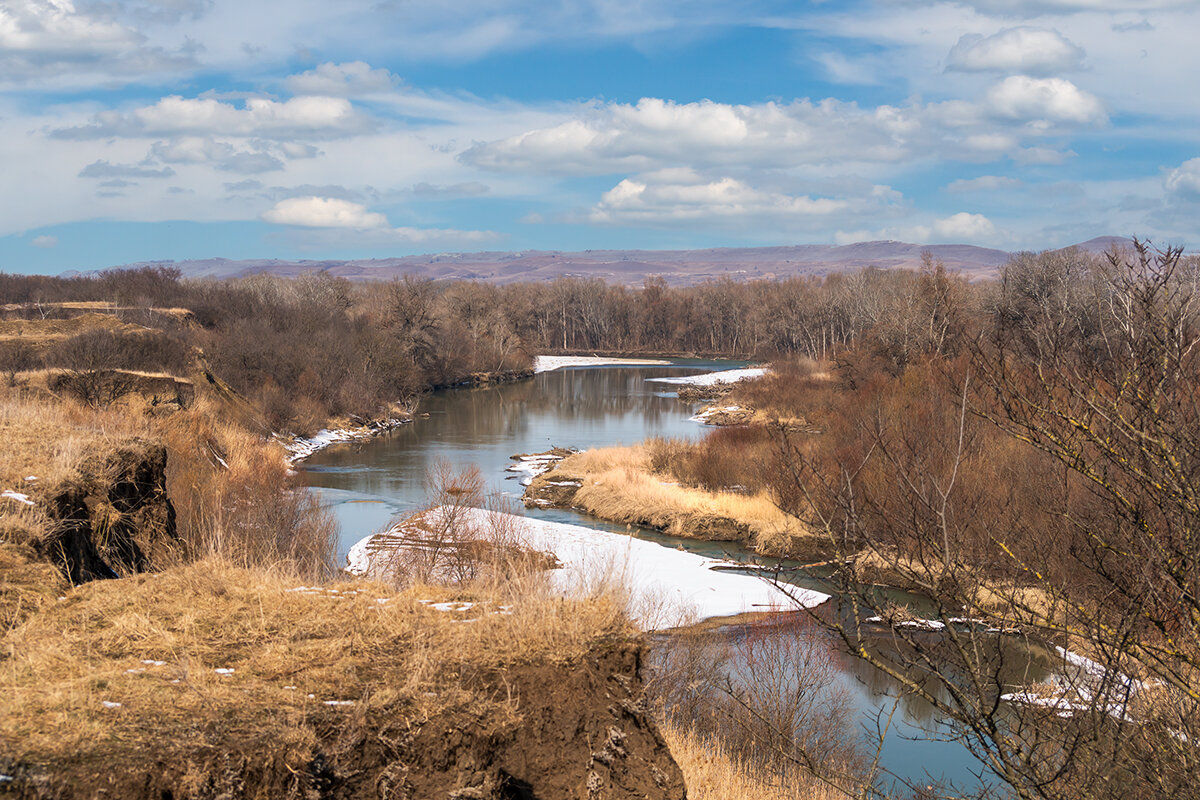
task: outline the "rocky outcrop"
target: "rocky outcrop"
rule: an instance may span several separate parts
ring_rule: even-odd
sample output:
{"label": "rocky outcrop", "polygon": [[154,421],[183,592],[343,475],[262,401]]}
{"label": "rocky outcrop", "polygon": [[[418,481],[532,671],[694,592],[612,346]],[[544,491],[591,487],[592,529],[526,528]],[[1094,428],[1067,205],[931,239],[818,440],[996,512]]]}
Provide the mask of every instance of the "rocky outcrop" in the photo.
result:
{"label": "rocky outcrop", "polygon": [[166,447],[157,443],[134,438],[102,456],[94,456],[82,465],[79,476],[52,491],[47,502],[49,513],[54,523],[49,533],[34,544],[40,555],[57,565],[73,584],[156,569],[166,564],[177,541],[174,508],[166,493]]}

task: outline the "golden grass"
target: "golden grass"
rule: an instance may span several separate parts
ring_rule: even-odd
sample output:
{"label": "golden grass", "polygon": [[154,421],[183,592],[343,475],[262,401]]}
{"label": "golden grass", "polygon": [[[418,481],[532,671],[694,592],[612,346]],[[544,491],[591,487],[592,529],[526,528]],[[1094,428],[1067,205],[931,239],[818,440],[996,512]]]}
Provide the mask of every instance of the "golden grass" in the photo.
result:
{"label": "golden grass", "polygon": [[745,763],[729,752],[719,741],[699,736],[668,722],[660,724],[660,728],[672,754],[683,773],[690,800],[845,800],[849,795],[813,780],[790,781],[786,788],[770,783],[753,767]]}
{"label": "golden grass", "polygon": [[[148,419],[121,408],[95,409],[70,401],[30,397],[17,392],[8,392],[0,396],[0,441],[4,441],[6,457],[0,460],[0,490],[9,489],[35,494],[77,477],[80,466],[87,458],[106,452],[134,437],[148,437],[154,434]],[[24,481],[28,476],[37,476],[37,482]]]}
{"label": "golden grass", "polygon": [[595,449],[569,456],[541,478],[547,481],[580,481],[573,503],[596,516],[613,521],[647,525],[680,537],[717,538],[706,534],[723,530],[729,532],[724,538],[735,538],[733,523],[744,525],[751,534],[754,545],[762,552],[789,552],[797,541],[816,538],[797,520],[783,513],[767,493],[748,495],[732,492],[714,492],[667,482],[651,471],[648,446],[641,445]]}
{"label": "golden grass", "polygon": [[423,601],[447,600],[446,590],[422,587],[400,592],[361,580],[299,591],[296,580],[211,560],[158,573],[86,584],[73,589],[0,639],[0,748],[12,758],[38,763],[131,753],[170,738],[181,748],[206,741],[265,735],[303,750],[313,719],[333,727],[378,711],[398,720],[426,718],[448,708],[467,707],[481,713],[505,715],[511,704],[465,678],[519,663],[568,663],[593,650],[599,642],[633,635],[619,599],[604,594],[563,599],[533,583],[507,587],[509,591],[458,595],[477,604],[460,612],[438,611]]}
{"label": "golden grass", "polygon": [[62,340],[86,331],[103,329],[115,332],[145,332],[147,328],[122,321],[110,315],[92,312],[68,319],[0,319],[0,339],[16,339],[35,345],[46,342]]}

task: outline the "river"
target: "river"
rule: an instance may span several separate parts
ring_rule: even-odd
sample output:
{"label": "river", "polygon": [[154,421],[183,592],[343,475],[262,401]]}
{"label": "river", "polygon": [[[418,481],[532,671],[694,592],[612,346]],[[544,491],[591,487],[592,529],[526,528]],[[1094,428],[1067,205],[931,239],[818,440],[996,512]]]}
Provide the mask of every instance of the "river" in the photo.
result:
{"label": "river", "polygon": [[[696,409],[677,400],[668,385],[651,383],[645,379],[745,366],[742,362],[679,359],[669,366],[568,368],[544,373],[517,383],[440,391],[423,398],[419,419],[378,438],[350,445],[337,445],[314,455],[301,464],[304,480],[334,514],[340,527],[339,560],[358,539],[385,527],[394,515],[421,507],[424,500],[424,479],[437,459],[443,459],[455,467],[478,466],[492,491],[519,498],[523,488],[507,469],[514,454],[540,452],[559,445],[581,449],[639,442],[653,436],[696,439],[710,430],[689,419]],[[963,788],[978,788],[979,762],[958,742],[937,740],[946,730],[931,708],[911,698],[902,698],[881,752],[880,764],[893,774],[918,784],[930,777],[953,781]],[[840,658],[837,682],[850,699],[861,724],[873,730],[876,716],[889,711],[897,701],[895,681],[852,658]],[[713,543],[667,537],[653,531],[635,530],[634,535],[706,555],[747,560],[751,555],[729,543]],[[537,517],[605,530],[628,530],[572,511],[551,509],[526,512]],[[796,580],[811,588],[825,588],[817,575]],[[728,626],[731,639],[743,634],[737,626]],[[670,638],[655,637],[661,647],[669,646]]]}

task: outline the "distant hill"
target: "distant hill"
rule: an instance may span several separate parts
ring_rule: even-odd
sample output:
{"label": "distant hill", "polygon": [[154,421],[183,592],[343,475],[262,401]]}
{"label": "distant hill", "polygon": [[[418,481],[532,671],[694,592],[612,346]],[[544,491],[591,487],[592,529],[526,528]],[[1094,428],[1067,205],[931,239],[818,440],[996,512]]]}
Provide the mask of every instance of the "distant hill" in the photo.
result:
{"label": "distant hill", "polygon": [[[562,276],[597,277],[616,284],[639,285],[649,276],[661,276],[673,285],[688,285],[727,278],[735,280],[772,279],[802,276],[818,276],[870,267],[885,269],[912,269],[920,267],[922,253],[928,251],[950,269],[974,278],[994,277],[1011,256],[1010,252],[960,244],[925,245],[892,241],[877,241],[840,245],[807,245],[749,248],[717,248],[693,250],[613,250],[446,253],[380,259],[287,261],[274,259],[243,260],[213,259],[138,263],[123,266],[171,265],[182,269],[186,277],[241,277],[261,273],[290,277],[317,270],[353,280],[387,280],[407,274],[434,279],[470,279],[501,283],[550,280]],[[1096,253],[1128,241],[1119,237],[1100,237],[1077,246]]]}

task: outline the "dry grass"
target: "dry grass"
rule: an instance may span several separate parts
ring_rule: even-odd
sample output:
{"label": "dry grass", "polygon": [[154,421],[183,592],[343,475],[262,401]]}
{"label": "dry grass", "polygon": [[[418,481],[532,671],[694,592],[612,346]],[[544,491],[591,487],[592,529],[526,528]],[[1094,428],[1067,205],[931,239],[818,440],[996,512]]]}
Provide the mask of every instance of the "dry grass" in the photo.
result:
{"label": "dry grass", "polygon": [[761,553],[790,553],[801,541],[815,538],[794,518],[783,513],[768,494],[762,492],[748,495],[735,492],[715,492],[671,483],[652,473],[648,445],[590,450],[570,456],[541,478],[547,481],[579,481],[581,485],[575,495],[574,504],[599,517],[619,522],[647,525],[680,537],[724,539],[750,538]]}
{"label": "dry grass", "polygon": [[700,736],[669,723],[660,723],[660,728],[676,761],[683,772],[689,799],[694,800],[844,800],[849,796],[814,780],[792,782],[785,788],[768,782],[755,768],[742,762],[717,740]]}
{"label": "dry grass", "polygon": [[151,745],[183,748],[206,741],[268,736],[303,750],[314,719],[333,728],[379,711],[414,721],[456,706],[503,716],[511,704],[465,678],[516,663],[566,663],[582,657],[601,641],[632,635],[620,602],[604,595],[562,599],[532,584],[510,587],[513,592],[464,596],[477,604],[461,612],[438,611],[425,602],[447,600],[445,590],[415,588],[402,593],[363,581],[298,591],[296,581],[211,560],[161,573],[86,584],[70,591],[0,639],[4,666],[0,673],[0,749],[13,758],[39,763],[132,753]]}
{"label": "dry grass", "polygon": [[[5,458],[0,461],[0,489],[12,489],[33,494],[76,478],[81,464],[91,456],[103,453],[134,437],[149,437],[154,435],[150,421],[121,408],[97,409],[69,401],[30,397],[14,391],[0,395],[0,440],[5,443]],[[37,482],[24,481],[27,476],[37,476]]]}

